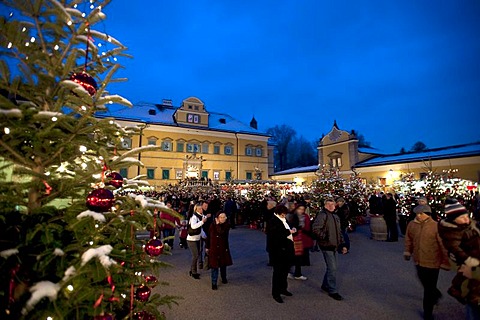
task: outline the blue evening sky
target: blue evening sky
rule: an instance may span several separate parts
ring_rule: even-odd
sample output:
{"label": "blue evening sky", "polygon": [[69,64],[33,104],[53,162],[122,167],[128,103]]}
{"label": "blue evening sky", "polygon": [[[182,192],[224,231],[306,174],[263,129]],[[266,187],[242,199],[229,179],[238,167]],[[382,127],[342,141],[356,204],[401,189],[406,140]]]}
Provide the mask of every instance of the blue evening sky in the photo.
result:
{"label": "blue evening sky", "polygon": [[330,130],[335,119],[341,129],[360,131],[375,148],[396,153],[402,146],[408,150],[418,140],[424,141],[429,148],[480,141],[480,2],[476,0],[423,1],[419,0],[386,1],[382,0],[350,1],[311,0],[307,1],[274,1],[268,0],[218,1],[114,0],[106,9],[105,31],[127,46],[134,59],[121,61],[125,68],[118,74],[129,78],[129,82],[115,85],[112,89],[135,103],[142,101],[159,103],[164,99],[172,99],[176,107],[188,96],[197,96],[205,103],[207,110],[227,113],[247,123],[254,115],[262,131],[279,123],[290,125],[301,135],[312,141]]}

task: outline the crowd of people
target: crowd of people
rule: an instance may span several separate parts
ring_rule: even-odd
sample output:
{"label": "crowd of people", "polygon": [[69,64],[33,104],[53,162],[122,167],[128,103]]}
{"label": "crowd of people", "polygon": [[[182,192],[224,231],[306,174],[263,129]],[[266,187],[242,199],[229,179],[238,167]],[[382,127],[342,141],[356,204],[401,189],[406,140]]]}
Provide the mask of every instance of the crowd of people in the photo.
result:
{"label": "crowd of people", "polygon": [[[288,290],[288,279],[308,280],[302,273],[302,266],[310,266],[310,252],[318,250],[322,253],[326,267],[321,288],[334,300],[343,300],[337,289],[337,254],[348,254],[350,247],[349,234],[352,214],[350,201],[341,196],[336,198],[327,197],[320,209],[311,205],[311,195],[305,194],[289,194],[282,197],[267,195],[256,205],[262,230],[266,233],[266,248],[269,260],[268,265],[272,267],[272,298],[279,303],[285,302],[282,296],[294,295]],[[458,271],[447,293],[466,305],[469,319],[480,319],[480,276],[476,270],[480,263],[480,227],[475,220],[470,218],[470,211],[455,199],[448,198],[445,202],[444,217],[433,215],[426,197],[418,197],[405,231],[405,260],[413,259],[419,279],[424,289],[423,305],[424,319],[433,319],[434,308],[443,294],[436,288],[440,269],[450,269],[452,260]],[[222,284],[227,284],[227,267],[233,264],[229,243],[229,232],[238,222],[237,215],[248,200],[237,198],[231,195],[203,192],[167,192],[146,194],[164,202],[167,206],[179,212],[178,218],[162,213],[160,226],[165,242],[169,247],[174,248],[175,229],[179,229],[180,248],[189,249],[191,253],[191,263],[189,274],[193,279],[200,279],[199,269],[205,268],[210,269],[212,290],[218,290],[219,274]],[[397,222],[399,209],[397,195],[379,193],[371,195],[368,200],[370,214],[383,216],[387,227],[388,242],[398,241],[399,235]],[[478,199],[473,208],[479,204]]]}

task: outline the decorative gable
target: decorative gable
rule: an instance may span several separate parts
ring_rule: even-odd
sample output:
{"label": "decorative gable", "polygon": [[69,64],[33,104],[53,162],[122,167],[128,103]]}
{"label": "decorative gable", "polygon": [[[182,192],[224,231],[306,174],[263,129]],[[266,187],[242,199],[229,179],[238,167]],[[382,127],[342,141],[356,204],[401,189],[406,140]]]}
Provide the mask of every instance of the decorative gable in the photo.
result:
{"label": "decorative gable", "polygon": [[190,97],[184,100],[183,100],[181,105],[176,111],[174,115],[176,122],[181,124],[185,124],[195,126],[209,127],[209,114],[206,110],[203,102],[199,99],[195,97]]}

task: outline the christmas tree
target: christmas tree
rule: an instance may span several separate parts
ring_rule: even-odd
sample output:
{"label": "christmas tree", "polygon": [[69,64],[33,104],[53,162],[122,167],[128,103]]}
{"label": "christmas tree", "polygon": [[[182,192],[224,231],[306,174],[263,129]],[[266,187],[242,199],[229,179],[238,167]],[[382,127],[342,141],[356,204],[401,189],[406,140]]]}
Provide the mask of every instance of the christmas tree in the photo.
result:
{"label": "christmas tree", "polygon": [[115,81],[114,74],[120,67],[116,59],[126,56],[125,47],[113,37],[93,28],[106,17],[102,11],[109,1],[10,0],[2,2],[2,11],[8,14],[0,18],[0,45],[2,53],[0,64],[0,129],[2,135],[0,139],[0,244],[0,319],[119,319],[128,318],[149,319],[162,318],[157,306],[174,302],[172,297],[151,294],[151,289],[158,281],[155,275],[162,263],[156,258],[163,250],[163,243],[156,238],[143,243],[135,237],[137,230],[156,227],[156,208],[167,210],[158,203],[142,196],[132,196],[122,189],[138,187],[139,179],[125,180],[114,170],[140,164],[135,159],[135,153],[156,147],[145,147],[140,150],[122,150],[122,140],[138,133],[137,128],[123,128],[112,119],[97,119],[94,114],[113,102],[130,106],[130,101],[106,91],[108,84]]}
{"label": "christmas tree", "polygon": [[344,190],[345,180],[340,175],[338,169],[329,167],[328,165],[324,165],[318,169],[315,174],[319,177],[311,183],[309,191],[312,195],[312,207],[317,210],[323,207],[324,200],[330,198],[334,198],[340,195],[343,195]]}

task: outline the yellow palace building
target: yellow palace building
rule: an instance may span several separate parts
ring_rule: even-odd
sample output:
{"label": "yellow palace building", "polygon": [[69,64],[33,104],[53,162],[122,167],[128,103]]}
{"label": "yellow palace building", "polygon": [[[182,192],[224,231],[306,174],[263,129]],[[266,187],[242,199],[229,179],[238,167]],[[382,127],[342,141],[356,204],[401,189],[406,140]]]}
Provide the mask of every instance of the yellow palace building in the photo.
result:
{"label": "yellow palace building", "polygon": [[123,148],[128,149],[150,145],[158,145],[160,149],[155,151],[142,152],[139,158],[145,167],[120,168],[119,173],[125,178],[131,178],[140,175],[145,175],[151,186],[167,184],[172,184],[188,179],[210,181],[217,183],[221,183],[233,180],[260,180],[268,178],[269,162],[268,135],[259,131],[254,117],[248,126],[227,114],[207,111],[204,103],[196,97],[190,97],[182,101],[180,107],[174,107],[171,100],[163,100],[162,104],[140,103],[130,108],[123,107],[111,108],[108,111],[95,115],[100,118],[113,118],[122,126],[138,125],[142,128],[142,134],[131,139],[124,139]]}
{"label": "yellow palace building", "polygon": [[440,174],[452,175],[456,177],[476,182],[480,182],[480,142],[430,149],[418,152],[409,152],[393,154],[386,154],[374,148],[360,146],[355,131],[350,132],[339,129],[335,121],[330,132],[322,137],[317,148],[318,152],[318,165],[298,168],[294,168],[274,173],[271,177],[275,180],[300,184],[308,183],[318,178],[315,174],[319,167],[326,166],[338,169],[339,174],[344,178],[348,179],[354,170],[359,173],[366,183],[385,187],[387,189],[394,181],[399,180],[402,174],[413,173],[416,179],[421,179],[431,170]]}

